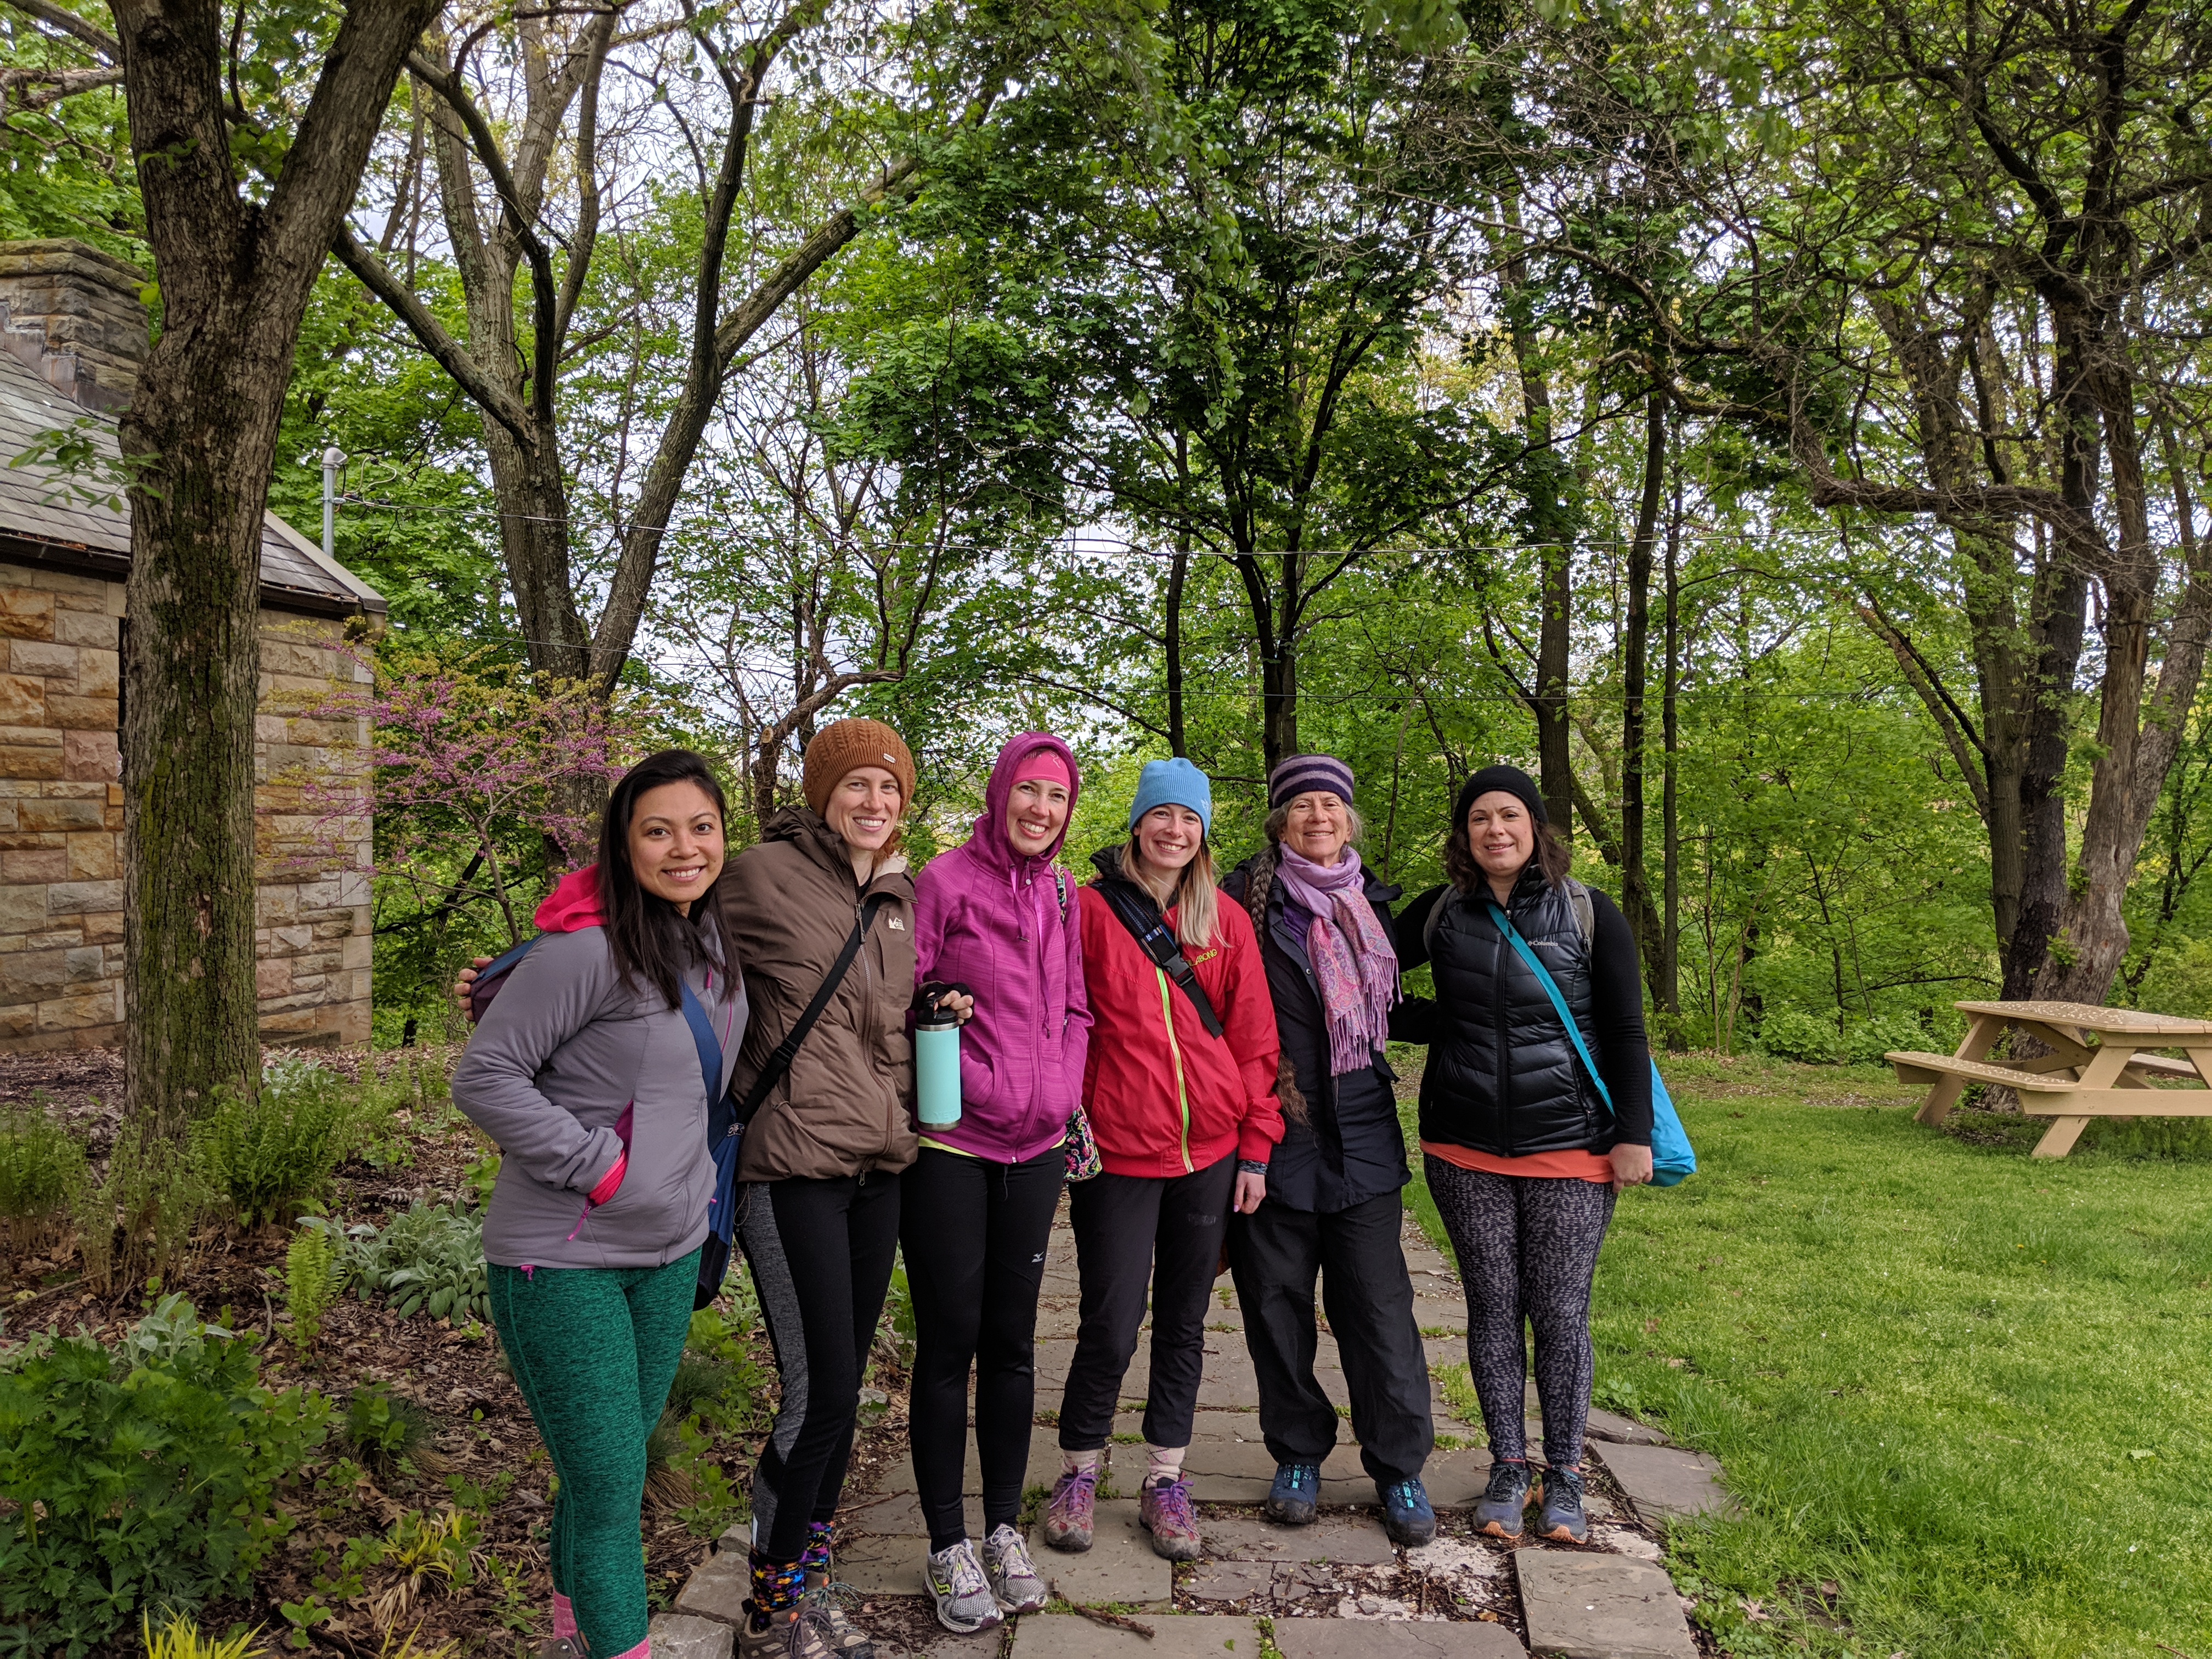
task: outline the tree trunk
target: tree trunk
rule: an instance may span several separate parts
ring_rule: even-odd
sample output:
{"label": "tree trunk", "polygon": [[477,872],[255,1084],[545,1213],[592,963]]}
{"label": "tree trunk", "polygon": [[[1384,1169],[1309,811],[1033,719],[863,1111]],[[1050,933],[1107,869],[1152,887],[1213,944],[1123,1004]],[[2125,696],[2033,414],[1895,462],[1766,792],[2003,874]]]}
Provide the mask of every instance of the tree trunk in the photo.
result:
{"label": "tree trunk", "polygon": [[1637,938],[1640,957],[1656,1001],[1659,985],[1657,936],[1662,925],[1653,906],[1644,861],[1645,806],[1646,689],[1650,579],[1667,453],[1666,403],[1656,387],[1647,396],[1646,441],[1642,490],[1636,530],[1627,557],[1623,674],[1622,759],[1622,908]]}
{"label": "tree trunk", "polygon": [[123,453],[154,456],[150,476],[131,490],[132,562],[125,586],[124,781],[126,1111],[145,1140],[177,1140],[218,1089],[258,1086],[253,807],[260,540],[273,455],[299,328],[315,277],[350,202],[409,46],[435,10],[435,0],[356,0],[348,6],[275,182],[259,202],[245,200],[234,174],[223,88],[225,15],[215,0],[114,0],[133,148],[165,322],[119,429]]}
{"label": "tree trunk", "polygon": [[1182,623],[1184,592],[1189,557],[1187,545],[1179,545],[1171,563],[1165,604],[1164,647],[1168,733],[1171,756],[1187,758],[1188,752],[1184,713]]}
{"label": "tree trunk", "polygon": [[1678,702],[1680,672],[1679,544],[1681,524],[1681,478],[1678,459],[1674,468],[1664,570],[1664,659],[1662,698],[1663,772],[1662,787],[1662,908],[1658,954],[1658,976],[1652,988],[1656,1003],[1668,1012],[1680,1014],[1680,875]]}

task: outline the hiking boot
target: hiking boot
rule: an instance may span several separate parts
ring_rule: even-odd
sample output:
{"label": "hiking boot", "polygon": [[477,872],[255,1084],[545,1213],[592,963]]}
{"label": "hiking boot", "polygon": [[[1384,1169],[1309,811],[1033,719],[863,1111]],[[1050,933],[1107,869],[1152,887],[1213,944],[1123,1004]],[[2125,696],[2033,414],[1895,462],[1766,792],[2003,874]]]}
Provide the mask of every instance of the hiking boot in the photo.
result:
{"label": "hiking boot", "polygon": [[1474,1518],[1477,1533],[1507,1539],[1518,1538],[1522,1533],[1523,1514],[1529,1498],[1530,1475],[1525,1461],[1500,1461],[1493,1462],[1486,1492],[1475,1506]]}
{"label": "hiking boot", "polygon": [[776,1612],[763,1613],[748,1599],[744,1604],[745,1616],[738,1626],[735,1642],[735,1659],[836,1659],[836,1650],[830,1644],[827,1622],[817,1610],[804,1603]]}
{"label": "hiking boot", "polygon": [[1584,1484],[1580,1470],[1546,1466],[1540,1483],[1538,1535],[1549,1540],[1580,1543],[1587,1540],[1588,1523],[1583,1504]]}
{"label": "hiking boot", "polygon": [[1162,1476],[1141,1488],[1139,1522],[1151,1536],[1155,1554],[1173,1562],[1196,1559],[1202,1552],[1202,1542],[1191,1503],[1188,1480]]}
{"label": "hiking boot", "polygon": [[1419,1477],[1410,1477],[1389,1483],[1377,1482],[1378,1494],[1383,1507],[1385,1532],[1395,1544],[1415,1548],[1431,1542],[1437,1534],[1437,1519]]}
{"label": "hiking boot", "polygon": [[1095,1502],[1098,1470],[1096,1464],[1075,1473],[1063,1473],[1055,1483],[1049,1498],[1042,1525],[1044,1542],[1054,1549],[1070,1553],[1088,1552],[1093,1542]]}
{"label": "hiking boot", "polygon": [[1042,1609],[1048,1598],[1048,1588],[1038,1576],[1020,1534],[1010,1525],[1002,1524],[988,1535],[982,1545],[982,1560],[992,1593],[1002,1608],[1012,1614]]}
{"label": "hiking boot", "polygon": [[1263,1507],[1267,1517],[1284,1524],[1301,1527],[1312,1522],[1316,1516],[1320,1472],[1318,1464],[1292,1462],[1279,1464]]}
{"label": "hiking boot", "polygon": [[973,1633],[1001,1622],[1000,1610],[971,1543],[964,1539],[928,1556],[925,1565],[925,1585],[934,1600],[938,1620],[949,1631],[957,1634]]}
{"label": "hiking boot", "polygon": [[805,1603],[821,1613],[834,1650],[842,1659],[874,1659],[873,1640],[850,1620],[844,1609],[860,1599],[851,1587],[834,1580],[834,1559],[824,1550],[821,1565],[807,1564],[803,1583]]}
{"label": "hiking boot", "polygon": [[538,1641],[532,1649],[533,1659],[584,1659],[580,1639],[566,1638],[547,1638]]}

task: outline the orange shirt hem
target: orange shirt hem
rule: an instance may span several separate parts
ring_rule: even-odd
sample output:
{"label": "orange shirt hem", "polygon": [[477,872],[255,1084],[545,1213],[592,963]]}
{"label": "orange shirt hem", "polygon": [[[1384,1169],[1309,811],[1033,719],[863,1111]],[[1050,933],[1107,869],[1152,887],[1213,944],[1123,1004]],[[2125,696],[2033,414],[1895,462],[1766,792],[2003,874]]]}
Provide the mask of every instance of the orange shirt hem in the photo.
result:
{"label": "orange shirt hem", "polygon": [[1515,1157],[1498,1157],[1455,1144],[1420,1141],[1422,1152],[1460,1168],[1508,1176],[1545,1178],[1572,1178],[1609,1184],[1613,1176],[1608,1158],[1585,1149],[1562,1150]]}

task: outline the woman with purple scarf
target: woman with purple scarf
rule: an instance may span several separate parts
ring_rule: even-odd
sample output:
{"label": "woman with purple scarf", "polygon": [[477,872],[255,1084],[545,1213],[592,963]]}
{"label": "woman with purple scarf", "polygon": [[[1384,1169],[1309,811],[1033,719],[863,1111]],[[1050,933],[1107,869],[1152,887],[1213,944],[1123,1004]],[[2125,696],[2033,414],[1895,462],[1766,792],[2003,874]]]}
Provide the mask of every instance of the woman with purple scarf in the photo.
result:
{"label": "woman with purple scarf", "polygon": [[1278,1467],[1266,1509],[1272,1519],[1302,1525],[1315,1516],[1321,1468],[1337,1439],[1336,1411],[1315,1379],[1316,1278],[1341,1355],[1363,1464],[1376,1483],[1391,1537],[1411,1546],[1433,1538],[1437,1523],[1419,1475],[1433,1443],[1428,1372],[1401,1243],[1401,1188],[1411,1179],[1384,1044],[1400,983],[1389,904],[1400,892],[1366,871],[1353,844],[1361,834],[1351,768],[1328,755],[1288,757],[1270,772],[1267,848],[1227,878],[1223,890],[1245,906],[1261,940],[1282,1046],[1279,1085],[1285,1134],[1270,1164],[1267,1199],[1254,1213],[1232,1218],[1227,1248],[1258,1382],[1263,1438]]}

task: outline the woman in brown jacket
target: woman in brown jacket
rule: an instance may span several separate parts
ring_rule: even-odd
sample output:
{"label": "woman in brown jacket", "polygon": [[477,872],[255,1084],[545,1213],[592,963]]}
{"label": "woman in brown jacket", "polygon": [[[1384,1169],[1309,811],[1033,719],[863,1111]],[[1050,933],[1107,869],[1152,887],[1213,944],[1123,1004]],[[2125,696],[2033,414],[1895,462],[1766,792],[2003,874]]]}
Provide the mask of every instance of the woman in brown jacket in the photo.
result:
{"label": "woman in brown jacket", "polygon": [[817,990],[866,911],[874,911],[860,950],[839,988],[744,1133],[739,1230],[776,1356],[783,1389],[770,1436],[757,1468],[752,1497],[751,1600],[738,1646],[743,1659],[778,1651],[802,1659],[863,1659],[868,1643],[827,1601],[830,1534],[851,1449],[864,1367],[892,1272],[899,1218],[899,1172],[915,1160],[912,1049],[905,1020],[915,988],[914,890],[897,828],[912,799],[915,768],[905,743],[881,722],[852,718],[825,726],[806,748],[802,783],[808,807],[785,809],[767,821],[763,842],[730,860],[719,896],[754,1011],[731,1087],[740,1101]]}

